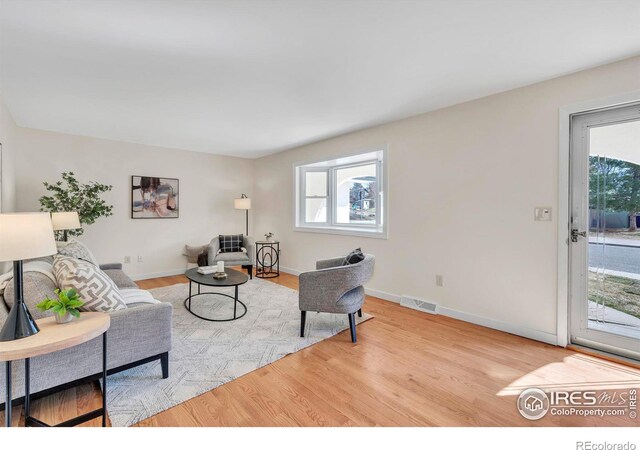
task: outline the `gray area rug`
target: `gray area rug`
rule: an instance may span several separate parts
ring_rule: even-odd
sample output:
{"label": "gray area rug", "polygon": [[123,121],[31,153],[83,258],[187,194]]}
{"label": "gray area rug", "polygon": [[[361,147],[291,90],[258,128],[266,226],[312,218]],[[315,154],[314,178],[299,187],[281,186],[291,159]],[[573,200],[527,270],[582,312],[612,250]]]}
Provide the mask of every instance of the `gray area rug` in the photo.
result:
{"label": "gray area rug", "polygon": [[[170,355],[170,377],[162,380],[158,361],[108,377],[108,413],[113,426],[129,426],[284,357],[332,336],[348,328],[347,315],[319,314],[307,313],[306,338],[299,338],[300,315],[297,292],[273,283],[255,278],[239,288],[239,298],[247,305],[248,313],[240,319],[230,322],[210,322],[199,319],[186,311],[183,302],[188,294],[188,283],[151,290],[156,299],[173,304],[173,343]],[[192,300],[192,309],[199,314],[208,317],[231,317],[233,313],[233,300],[219,296],[202,296]],[[233,295],[233,287],[214,290]],[[365,313],[359,323],[372,317]],[[202,292],[215,289],[203,288]]]}

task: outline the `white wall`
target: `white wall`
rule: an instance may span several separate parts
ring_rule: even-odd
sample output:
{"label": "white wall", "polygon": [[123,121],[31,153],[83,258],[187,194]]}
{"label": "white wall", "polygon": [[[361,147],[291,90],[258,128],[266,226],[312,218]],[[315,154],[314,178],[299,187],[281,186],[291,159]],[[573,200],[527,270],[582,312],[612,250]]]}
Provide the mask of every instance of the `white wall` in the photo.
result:
{"label": "white wall", "polygon": [[[81,182],[95,181],[113,185],[113,190],[103,196],[114,207],[113,216],[99,219],[95,224],[87,227],[84,235],[79,238],[90,247],[100,262],[123,262],[125,256],[131,256],[133,262],[125,266],[125,270],[136,278],[152,277],[184,270],[186,261],[181,254],[185,244],[197,245],[208,243],[211,238],[221,233],[245,233],[245,212],[234,210],[233,199],[243,193],[253,196],[253,161],[251,160],[105,140],[22,128],[17,128],[19,156],[16,160],[15,170],[17,175],[17,211],[39,211],[38,198],[46,193],[42,181],[57,181],[63,171],[73,171]],[[130,219],[130,178],[133,174],[176,178],[180,180],[179,219]],[[138,254],[144,258],[142,263],[137,262]]]}
{"label": "white wall", "polygon": [[2,143],[2,171],[1,176],[2,182],[0,186],[0,212],[12,212],[15,208],[15,176],[14,157],[16,150],[16,132],[17,128],[12,117],[3,101],[2,97],[0,97],[0,143]]}
{"label": "white wall", "polygon": [[[316,259],[344,254],[357,246],[377,256],[376,273],[368,288],[384,292],[388,298],[406,295],[437,302],[447,314],[555,343],[557,308],[557,225],[558,195],[558,111],[564,105],[640,89],[640,57],[621,62],[585,71],[291,150],[257,160],[255,167],[256,236],[271,230],[281,242],[283,266],[298,271],[311,270]],[[298,232],[293,231],[293,163],[323,157],[331,158],[360,149],[369,149],[380,144],[388,144],[389,192],[389,240]],[[554,211],[553,222],[533,222],[534,206],[551,206]],[[435,287],[435,274],[444,275],[444,287]]]}
{"label": "white wall", "polygon": [[[0,99],[0,139],[10,143],[7,188],[2,187],[6,210],[13,209],[12,174],[15,178],[15,210],[24,211],[38,210],[37,198],[45,193],[42,181],[56,181],[62,171],[75,171],[82,181],[94,180],[115,185],[113,191],[104,197],[115,206],[113,216],[90,226],[83,237],[101,262],[122,261],[126,254],[133,258],[126,271],[139,278],[174,272],[183,268],[182,245],[206,243],[215,234],[244,231],[244,211],[233,210],[233,198],[243,192],[254,198],[251,218],[256,217],[254,237],[272,230],[281,241],[283,267],[299,271],[312,269],[316,259],[343,254],[357,246],[377,256],[377,272],[368,287],[389,298],[407,295],[437,302],[448,314],[547,341],[555,342],[557,301],[558,111],[563,105],[640,90],[640,58],[634,58],[291,150],[254,161],[48,132],[15,127]],[[293,162],[330,158],[381,144],[388,145],[389,187],[389,240],[298,232],[293,232]],[[173,220],[130,220],[129,177],[134,174],[155,175],[180,178],[180,218]],[[550,206],[554,209],[553,222],[533,222],[533,207]],[[435,287],[435,274],[444,274],[444,288]],[[137,255],[143,256],[144,263],[136,263]]]}

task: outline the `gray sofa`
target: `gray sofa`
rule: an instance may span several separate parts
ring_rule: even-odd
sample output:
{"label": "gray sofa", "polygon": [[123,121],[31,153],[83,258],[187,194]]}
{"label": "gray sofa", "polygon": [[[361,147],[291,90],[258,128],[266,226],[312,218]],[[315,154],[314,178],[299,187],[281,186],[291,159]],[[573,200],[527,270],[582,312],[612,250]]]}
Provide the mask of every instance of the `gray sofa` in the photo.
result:
{"label": "gray sofa", "polygon": [[364,284],[369,281],[373,274],[375,265],[375,256],[366,253],[364,259],[356,264],[342,265],[346,257],[341,257],[317,261],[315,271],[301,273],[299,277],[299,307],[301,311],[301,327],[300,336],[304,337],[306,318],[306,311],[347,314],[351,332],[352,342],[356,343],[355,312],[362,316],[361,308],[364,302],[365,296]]}
{"label": "gray sofa", "polygon": [[[150,304],[146,303],[130,304],[127,309],[111,312],[111,327],[107,332],[108,350],[108,373],[112,374],[143,364],[155,362],[149,369],[149,376],[167,378],[169,374],[168,353],[171,349],[172,333],[172,306],[168,303]],[[69,349],[31,359],[31,390],[34,399],[82,382],[94,380],[101,376],[102,364],[102,338],[97,338],[91,341]],[[36,319],[52,313],[41,313],[35,306],[46,295],[52,296],[52,281],[35,272],[24,272],[24,297],[29,310]],[[122,271],[120,263],[100,266],[114,281],[119,288],[137,288],[136,284]],[[14,404],[22,403],[24,394],[24,365],[18,360],[13,366],[13,393]],[[6,396],[5,370],[0,370],[0,409],[4,409]],[[0,296],[0,326],[5,322],[10,302]],[[156,367],[156,361],[160,361],[160,367]]]}
{"label": "gray sofa", "polygon": [[255,265],[255,244],[254,239],[248,236],[244,236],[242,245],[248,252],[235,252],[217,253],[220,249],[220,243],[218,237],[213,238],[208,247],[208,265],[214,265],[219,261],[223,261],[226,266],[241,266],[244,268],[248,269],[248,273],[251,279],[253,278],[253,268]]}

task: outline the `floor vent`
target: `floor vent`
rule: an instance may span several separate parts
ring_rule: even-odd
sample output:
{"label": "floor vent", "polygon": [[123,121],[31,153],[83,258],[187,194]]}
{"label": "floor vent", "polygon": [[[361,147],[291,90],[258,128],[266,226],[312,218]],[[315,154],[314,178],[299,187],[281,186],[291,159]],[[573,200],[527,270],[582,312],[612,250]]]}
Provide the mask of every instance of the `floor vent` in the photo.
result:
{"label": "floor vent", "polygon": [[405,307],[411,308],[431,314],[437,314],[437,304],[425,301],[410,297],[402,296],[400,304]]}

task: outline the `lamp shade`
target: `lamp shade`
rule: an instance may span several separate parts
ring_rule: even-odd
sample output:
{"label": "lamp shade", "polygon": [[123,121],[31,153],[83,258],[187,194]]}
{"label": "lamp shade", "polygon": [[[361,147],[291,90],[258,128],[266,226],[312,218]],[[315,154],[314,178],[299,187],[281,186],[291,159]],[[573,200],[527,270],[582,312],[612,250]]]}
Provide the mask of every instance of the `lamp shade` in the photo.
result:
{"label": "lamp shade", "polygon": [[0,214],[0,261],[17,261],[51,255],[57,253],[57,249],[54,237],[52,222],[49,213],[17,213],[13,214]]}
{"label": "lamp shade", "polygon": [[251,199],[249,198],[243,197],[245,198],[238,198],[234,199],[234,208],[240,210],[250,210],[251,208]]}
{"label": "lamp shade", "polygon": [[55,212],[51,214],[51,220],[53,227],[53,231],[65,230],[69,230],[81,228],[78,213],[74,211],[75,212]]}

